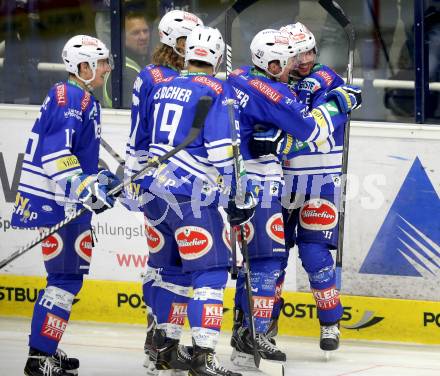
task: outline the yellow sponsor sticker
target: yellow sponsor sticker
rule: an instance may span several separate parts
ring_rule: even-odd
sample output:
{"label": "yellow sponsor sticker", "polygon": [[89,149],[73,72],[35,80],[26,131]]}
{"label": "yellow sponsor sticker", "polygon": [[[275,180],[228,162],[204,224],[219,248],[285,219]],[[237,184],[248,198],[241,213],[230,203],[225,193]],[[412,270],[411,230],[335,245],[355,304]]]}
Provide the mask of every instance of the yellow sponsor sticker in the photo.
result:
{"label": "yellow sponsor sticker", "polygon": [[76,156],[72,155],[71,156],[67,156],[57,159],[56,164],[56,168],[59,172],[67,170],[73,168],[80,167],[80,164]]}
{"label": "yellow sponsor sticker", "polygon": [[311,112],[312,115],[319,127],[327,127],[327,123],[324,116],[320,110],[318,109],[313,109]]}

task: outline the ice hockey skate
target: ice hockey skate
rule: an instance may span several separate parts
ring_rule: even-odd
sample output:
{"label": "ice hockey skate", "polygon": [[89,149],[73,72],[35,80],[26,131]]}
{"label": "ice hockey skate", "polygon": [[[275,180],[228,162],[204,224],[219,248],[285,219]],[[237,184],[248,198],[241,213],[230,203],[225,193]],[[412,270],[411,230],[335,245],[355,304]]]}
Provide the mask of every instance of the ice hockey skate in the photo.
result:
{"label": "ice hockey skate", "polygon": [[[231,343],[234,342],[235,346],[232,353],[231,358],[232,363],[237,366],[255,368],[252,339],[248,329],[242,327],[237,332]],[[265,335],[257,333],[256,338],[258,350],[262,358],[271,361],[282,362],[286,362],[286,354],[280,350],[273,344],[269,341]]]}
{"label": "ice hockey skate", "polygon": [[278,333],[278,319],[276,319],[270,321],[269,327],[266,333],[266,337],[273,345],[277,345],[276,344],[275,336],[276,337]]}
{"label": "ice hockey skate", "polygon": [[62,350],[61,349],[57,349],[55,354],[51,356],[55,362],[56,366],[58,366],[71,375],[77,375],[78,373],[78,369],[80,364],[79,359],[75,358],[68,357],[66,353]]}
{"label": "ice hockey skate", "polygon": [[339,341],[340,335],[339,324],[335,324],[329,326],[321,325],[320,345],[320,349],[324,350],[325,359],[329,361],[331,352],[337,350],[339,347]]}
{"label": "ice hockey skate", "polygon": [[[151,364],[154,364],[157,376],[175,376],[186,375],[190,367],[192,355],[184,345],[180,345],[178,340],[165,337],[165,331],[156,329],[153,338],[153,344],[156,351],[149,357],[152,361]],[[149,370],[152,368],[150,365]]]}
{"label": "ice hockey skate", "polygon": [[191,365],[188,376],[212,376],[216,375],[221,376],[242,376],[241,374],[227,369],[220,365],[215,355],[214,350],[207,348],[203,348],[198,346],[194,346],[194,354],[192,358]]}
{"label": "ice hockey skate", "polygon": [[230,343],[233,348],[236,348],[235,341],[237,337],[237,333],[240,327],[242,326],[243,322],[244,313],[240,308],[234,307],[234,314],[233,323],[232,334]]}
{"label": "ice hockey skate", "polygon": [[[144,346],[145,359],[143,365],[145,368],[150,369],[151,360],[150,359],[150,353],[151,355],[154,351],[153,342],[153,337],[155,325],[154,317],[151,313],[147,313],[147,331]],[[155,368],[153,364],[152,370],[156,369]]]}
{"label": "ice hockey skate", "polygon": [[57,361],[51,356],[44,355],[40,353],[34,353],[33,355],[29,354],[24,370],[24,374],[28,376],[70,376],[71,374],[61,368],[57,365]]}

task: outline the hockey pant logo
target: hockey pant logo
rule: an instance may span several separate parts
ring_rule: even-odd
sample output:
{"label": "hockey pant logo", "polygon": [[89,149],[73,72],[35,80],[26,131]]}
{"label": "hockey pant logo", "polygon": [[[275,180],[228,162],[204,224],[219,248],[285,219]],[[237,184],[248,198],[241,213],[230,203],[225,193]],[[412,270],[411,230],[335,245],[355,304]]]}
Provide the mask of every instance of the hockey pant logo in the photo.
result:
{"label": "hockey pant logo", "polygon": [[[42,243],[42,248],[43,260],[46,262],[58,256],[61,252],[63,248],[63,240],[56,232],[45,239]],[[44,231],[43,229],[40,229],[40,233]]]}
{"label": "hockey pant logo", "polygon": [[276,242],[284,246],[285,244],[284,227],[283,218],[281,213],[276,213],[269,218],[266,224],[266,231],[269,237]]}
{"label": "hockey pant logo", "polygon": [[311,230],[329,230],[333,228],[337,225],[338,219],[338,212],[336,206],[331,202],[327,200],[323,199],[312,199],[305,202],[300,211],[299,218],[301,226],[306,229]]}
{"label": "hockey pant logo", "polygon": [[[254,233],[255,233],[253,224],[250,222],[248,222],[244,225],[246,240],[248,244],[251,242],[254,237]],[[225,244],[230,251],[231,249],[230,234],[229,229],[230,231],[230,226],[226,224],[223,228],[222,234],[222,238]],[[241,244],[241,235],[240,231],[236,231],[236,235],[238,243]]]}
{"label": "hockey pant logo", "polygon": [[91,232],[90,230],[85,231],[79,235],[75,241],[75,250],[78,255],[84,260],[89,263],[91,262],[93,243]]}
{"label": "hockey pant logo", "polygon": [[145,226],[145,234],[147,241],[148,248],[150,253],[158,253],[163,247],[165,242],[163,234],[156,228],[152,226],[146,221]]}
{"label": "hockey pant logo", "polygon": [[205,229],[201,227],[195,226],[185,226],[178,228],[175,232],[175,239],[178,245],[180,255],[182,259],[187,260],[192,260],[200,258],[208,253],[212,247],[213,243],[212,237],[210,233]]}

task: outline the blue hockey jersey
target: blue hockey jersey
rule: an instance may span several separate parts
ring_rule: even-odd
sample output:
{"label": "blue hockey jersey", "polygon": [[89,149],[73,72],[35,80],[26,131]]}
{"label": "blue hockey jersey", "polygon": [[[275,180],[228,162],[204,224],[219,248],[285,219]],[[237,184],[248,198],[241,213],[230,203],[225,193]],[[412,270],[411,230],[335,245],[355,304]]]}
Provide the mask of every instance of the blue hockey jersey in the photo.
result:
{"label": "blue hockey jersey", "polygon": [[170,78],[178,75],[177,71],[169,67],[154,65],[152,64],[145,67],[138,75],[134,83],[133,90],[131,114],[131,124],[130,135],[126,147],[126,161],[124,175],[129,177],[138,172],[147,162],[145,155],[146,146],[151,142],[149,135],[144,132],[147,127],[147,99],[152,90],[155,85],[164,81],[168,81]]}
{"label": "blue hockey jersey", "polygon": [[[74,175],[79,174],[95,174],[98,170],[98,160],[101,130],[100,119],[100,105],[90,93],[71,81],[64,83],[59,83],[53,86],[41,107],[39,116],[32,129],[26,148],[12,219],[12,225],[19,227],[30,227],[49,226],[60,222],[68,215],[80,209],[82,205],[69,196],[68,179]],[[71,223],[89,223],[91,219],[91,213],[87,213]]]}
{"label": "blue hockey jersey", "polygon": [[[319,143],[325,141],[340,123],[338,121],[334,124],[334,118],[340,115],[337,106],[334,113],[327,108],[327,104],[320,105],[309,111],[307,106],[298,102],[296,95],[292,93],[286,84],[272,80],[250,67],[242,67],[232,72],[228,79],[232,86],[240,106],[241,151],[245,162],[245,167],[249,178],[263,185],[265,181],[283,183],[283,175],[280,157],[272,155],[263,156],[256,159],[252,157],[248,147],[249,141],[252,136],[256,124],[260,124],[267,128],[279,128],[298,139],[302,141]],[[280,190],[274,186],[270,186],[271,196],[279,196]]]}
{"label": "blue hockey jersey", "polygon": [[[175,195],[203,197],[209,196],[214,200],[219,198],[218,192],[225,193],[224,197],[228,197],[231,184],[234,184],[231,133],[229,122],[227,100],[233,98],[233,93],[229,85],[211,76],[200,74],[187,74],[172,78],[154,86],[146,102],[147,116],[147,121],[144,127],[138,126],[137,134],[142,133],[142,137],[136,138],[144,140],[144,145],[138,144],[138,150],[141,158],[148,157],[161,156],[181,143],[188,134],[195,116],[195,110],[199,100],[203,95],[213,98],[212,105],[205,121],[204,126],[199,136],[185,149],[179,152],[143,179],[142,188],[151,190],[152,183]],[[148,150],[148,156],[144,152]]]}
{"label": "blue hockey jersey", "polygon": [[[319,145],[309,143],[308,147],[294,154],[283,162],[283,171],[286,179],[292,179],[292,190],[299,190],[303,193],[311,193],[313,179],[315,175],[325,175],[330,174],[336,176],[340,175],[342,159],[344,132],[344,127],[340,125],[331,136]],[[299,81],[294,85],[293,89],[301,103],[305,104],[310,108],[319,106],[326,102],[326,94],[331,90],[344,84],[343,79],[329,67],[321,64],[316,64],[309,76]],[[326,189],[326,185],[322,185],[322,190]],[[346,118],[341,119],[345,124]],[[301,184],[298,183],[298,179],[301,179]],[[327,192],[321,191],[324,195]]]}

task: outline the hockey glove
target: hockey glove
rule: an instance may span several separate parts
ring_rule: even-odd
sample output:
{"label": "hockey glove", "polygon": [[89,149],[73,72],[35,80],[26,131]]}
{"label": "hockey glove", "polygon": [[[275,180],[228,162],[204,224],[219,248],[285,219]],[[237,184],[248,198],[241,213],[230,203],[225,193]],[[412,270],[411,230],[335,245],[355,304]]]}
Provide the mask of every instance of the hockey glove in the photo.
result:
{"label": "hockey glove", "polygon": [[333,99],[338,103],[339,107],[342,112],[347,114],[356,109],[361,107],[362,99],[361,93],[361,89],[355,86],[345,85],[332,90],[327,93],[326,98],[330,100]]}
{"label": "hockey glove", "polygon": [[249,221],[253,217],[255,210],[256,201],[252,193],[246,191],[244,202],[243,204],[237,204],[234,198],[230,198],[228,203],[228,207],[224,209],[228,215],[228,220],[231,226],[238,226],[243,224]]}
{"label": "hockey glove", "polygon": [[71,181],[71,188],[78,200],[82,203],[85,208],[98,214],[114,206],[115,198],[108,195],[108,191],[110,190],[119,184],[119,179],[108,170],[101,170],[97,175],[89,175],[83,174],[74,176]]}
{"label": "hockey glove", "polygon": [[283,132],[279,129],[273,128],[263,132],[254,132],[249,145],[251,155],[255,158],[265,155],[272,154],[277,156],[281,156],[289,154],[307,147],[308,144],[295,139],[290,135]]}

